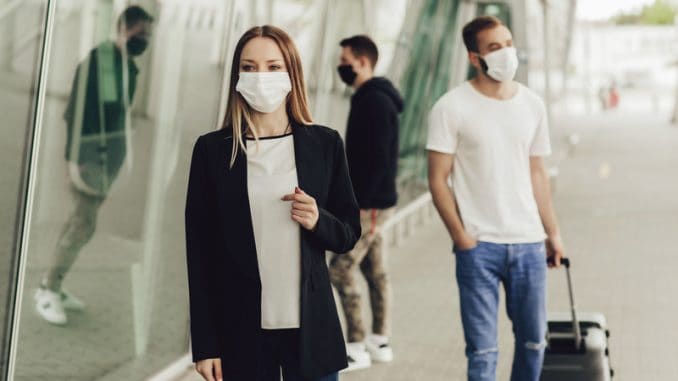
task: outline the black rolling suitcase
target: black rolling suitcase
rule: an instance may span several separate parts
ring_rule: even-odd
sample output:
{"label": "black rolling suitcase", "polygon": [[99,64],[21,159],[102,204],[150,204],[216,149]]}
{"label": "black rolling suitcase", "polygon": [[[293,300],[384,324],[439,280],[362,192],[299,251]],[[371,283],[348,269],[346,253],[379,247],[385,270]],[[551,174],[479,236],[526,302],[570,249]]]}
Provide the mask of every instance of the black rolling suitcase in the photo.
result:
{"label": "black rolling suitcase", "polygon": [[562,261],[566,271],[571,309],[571,313],[559,313],[549,314],[548,325],[547,346],[540,381],[610,381],[614,374],[610,364],[608,344],[609,331],[604,315],[600,313],[586,313],[578,315],[574,301],[574,296],[570,272],[570,260],[565,257]]}

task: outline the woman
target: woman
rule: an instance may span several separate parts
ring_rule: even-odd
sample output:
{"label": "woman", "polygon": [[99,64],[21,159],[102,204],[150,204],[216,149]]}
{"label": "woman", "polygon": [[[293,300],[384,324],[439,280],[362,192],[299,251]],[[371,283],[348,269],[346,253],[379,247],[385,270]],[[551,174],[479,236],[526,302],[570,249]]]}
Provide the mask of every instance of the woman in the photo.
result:
{"label": "woman", "polygon": [[222,129],[202,136],[196,141],[191,165],[186,208],[186,230],[193,359],[200,374],[207,380],[279,381],[281,369],[285,381],[329,381],[338,379],[337,371],[347,366],[345,347],[329,280],[324,254],[326,250],[342,253],[351,249],[360,235],[359,211],[348,175],[342,142],[337,131],[312,124],[306,96],[300,56],[289,36],[277,27],[265,26],[250,29],[240,39],[234,52],[226,117]]}

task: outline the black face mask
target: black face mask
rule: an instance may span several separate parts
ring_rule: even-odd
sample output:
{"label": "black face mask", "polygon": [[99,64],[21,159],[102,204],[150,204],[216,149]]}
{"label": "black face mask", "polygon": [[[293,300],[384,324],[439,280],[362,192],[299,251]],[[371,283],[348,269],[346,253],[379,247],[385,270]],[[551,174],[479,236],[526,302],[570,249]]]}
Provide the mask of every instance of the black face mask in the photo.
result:
{"label": "black face mask", "polygon": [[129,38],[126,45],[127,51],[130,55],[135,56],[141,55],[146,49],[148,45],[148,41],[144,38],[134,36],[134,37]]}
{"label": "black face mask", "polygon": [[339,65],[337,68],[338,73],[340,77],[343,82],[350,86],[355,82],[357,75],[357,74],[353,69],[351,65],[345,64],[343,65]]}

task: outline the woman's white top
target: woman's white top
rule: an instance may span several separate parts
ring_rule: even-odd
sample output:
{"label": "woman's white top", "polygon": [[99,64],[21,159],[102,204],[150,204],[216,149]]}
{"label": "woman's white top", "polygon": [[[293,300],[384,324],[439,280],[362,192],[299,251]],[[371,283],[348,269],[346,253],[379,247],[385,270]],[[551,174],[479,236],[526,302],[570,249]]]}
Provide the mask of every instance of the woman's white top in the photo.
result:
{"label": "woman's white top", "polygon": [[291,218],[291,202],[281,200],[283,195],[293,193],[298,183],[292,133],[274,137],[260,138],[258,143],[252,139],[247,139],[247,180],[249,200],[262,290],[261,304],[263,329],[279,329],[300,328],[300,321],[301,256],[300,249],[300,225]]}

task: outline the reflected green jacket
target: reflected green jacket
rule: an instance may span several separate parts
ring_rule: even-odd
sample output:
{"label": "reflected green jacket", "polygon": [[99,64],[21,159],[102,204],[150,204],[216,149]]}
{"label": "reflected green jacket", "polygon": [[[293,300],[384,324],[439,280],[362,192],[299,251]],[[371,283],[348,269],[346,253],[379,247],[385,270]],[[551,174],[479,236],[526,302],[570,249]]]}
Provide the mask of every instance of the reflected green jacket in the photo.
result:
{"label": "reflected green jacket", "polygon": [[[126,155],[126,114],[135,92],[138,69],[131,58],[127,58],[127,66],[123,64],[122,51],[112,42],[104,42],[93,49],[86,58],[78,66],[74,78],[71,92],[64,116],[67,126],[67,141],[65,149],[65,158],[68,162],[77,163],[80,180],[73,179],[75,184],[84,182],[88,188],[101,195],[107,194],[123,163]],[[126,66],[127,75],[123,75]],[[123,96],[127,88],[127,97]]]}

